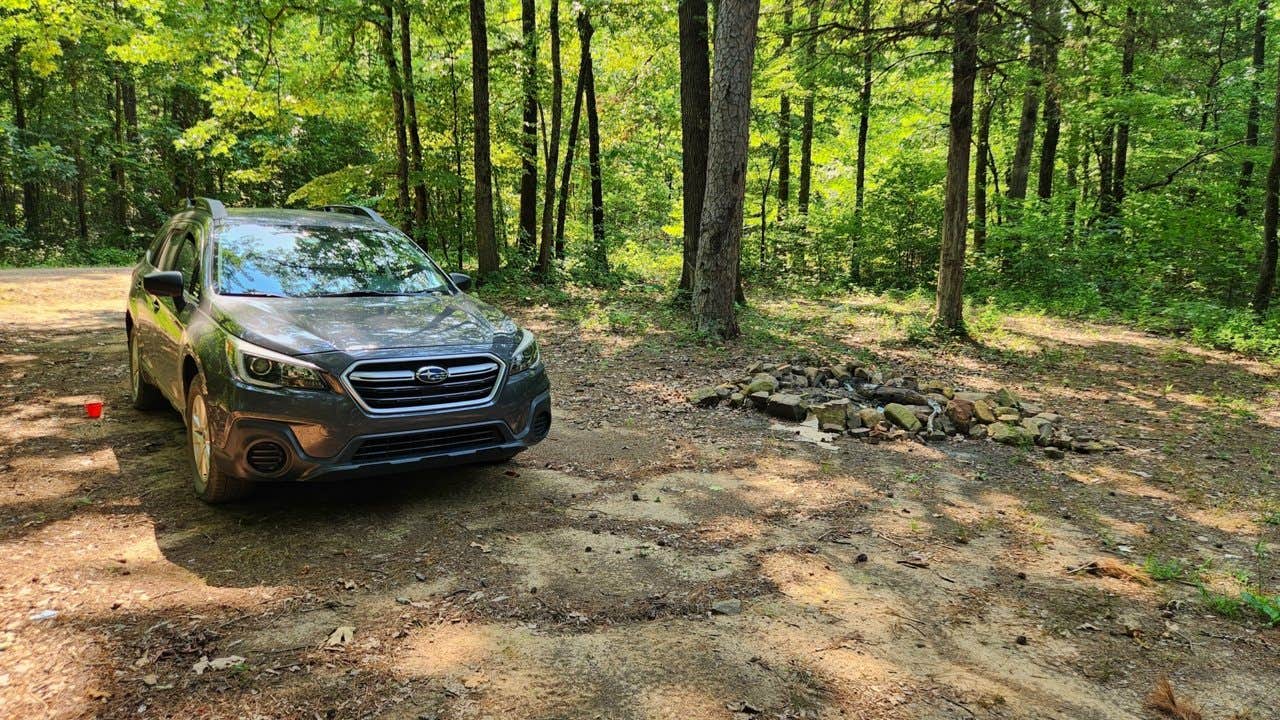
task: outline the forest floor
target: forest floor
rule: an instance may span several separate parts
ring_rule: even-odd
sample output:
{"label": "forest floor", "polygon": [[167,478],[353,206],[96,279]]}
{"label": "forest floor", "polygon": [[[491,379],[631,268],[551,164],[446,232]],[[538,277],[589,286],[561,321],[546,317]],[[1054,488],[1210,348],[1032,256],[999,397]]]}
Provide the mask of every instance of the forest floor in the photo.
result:
{"label": "forest floor", "polygon": [[[685,336],[655,291],[613,296],[503,297],[496,300],[539,334],[554,387],[556,422],[548,440],[508,465],[339,484],[267,486],[245,503],[210,508],[190,494],[180,418],[172,412],[140,413],[129,408],[122,313],[125,270],[0,271],[0,714],[7,717],[396,718],[1157,718],[1143,701],[1161,675],[1212,718],[1278,718],[1280,633],[1233,599],[1246,586],[1280,589],[1280,368],[1116,327],[1020,316],[983,319],[978,344],[925,347],[905,342],[912,312],[885,298],[854,296],[827,301],[757,301],[746,317],[747,338],[729,349],[708,348]],[[1124,444],[1123,452],[1048,460],[1033,450],[976,442],[936,444],[838,442],[837,451],[795,441],[750,410],[690,408],[683,393],[739,374],[751,361],[804,351],[868,355],[919,375],[981,390],[1009,387]],[[1068,571],[1100,558],[1139,568],[1133,579]],[[103,420],[85,419],[80,403],[94,395],[106,401]],[[712,615],[711,605],[734,598],[742,608]]]}

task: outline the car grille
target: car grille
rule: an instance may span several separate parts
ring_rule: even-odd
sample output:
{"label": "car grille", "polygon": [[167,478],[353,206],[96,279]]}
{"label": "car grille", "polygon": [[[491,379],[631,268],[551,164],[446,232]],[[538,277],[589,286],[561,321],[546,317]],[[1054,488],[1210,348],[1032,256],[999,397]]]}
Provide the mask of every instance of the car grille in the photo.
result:
{"label": "car grille", "polygon": [[424,455],[500,444],[504,438],[497,428],[489,426],[430,431],[375,438],[364,441],[353,456],[354,461],[384,460]]}
{"label": "car grille", "polygon": [[[370,411],[387,413],[458,406],[486,401],[493,395],[502,373],[502,365],[492,356],[466,356],[431,359],[376,361],[359,363],[347,376],[348,384]],[[443,368],[448,374],[444,380],[432,383],[420,379],[422,368]]]}

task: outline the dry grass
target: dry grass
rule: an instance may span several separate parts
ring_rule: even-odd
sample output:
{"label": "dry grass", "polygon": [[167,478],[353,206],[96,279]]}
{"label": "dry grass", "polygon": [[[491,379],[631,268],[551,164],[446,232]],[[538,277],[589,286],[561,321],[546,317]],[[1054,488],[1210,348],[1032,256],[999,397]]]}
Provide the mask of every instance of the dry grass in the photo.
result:
{"label": "dry grass", "polygon": [[1157,681],[1155,687],[1147,697],[1146,702],[1147,706],[1169,717],[1178,720],[1203,720],[1203,715],[1195,705],[1186,699],[1179,700],[1176,696],[1169,680],[1166,676],[1161,676]]}

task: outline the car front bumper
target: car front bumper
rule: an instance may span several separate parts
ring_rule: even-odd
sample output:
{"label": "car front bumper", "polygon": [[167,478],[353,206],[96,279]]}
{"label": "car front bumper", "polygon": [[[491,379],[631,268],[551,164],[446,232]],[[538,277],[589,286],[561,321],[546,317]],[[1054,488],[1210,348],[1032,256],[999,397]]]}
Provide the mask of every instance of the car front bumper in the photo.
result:
{"label": "car front bumper", "polygon": [[[487,404],[457,410],[374,417],[362,411],[348,394],[292,393],[288,402],[281,402],[281,394],[235,384],[218,394],[219,411],[214,423],[214,460],[220,470],[234,476],[262,480],[306,481],[367,477],[502,460],[533,446],[545,437],[551,422],[550,388],[542,366],[506,379],[503,389]],[[250,465],[249,450],[272,442],[284,450],[285,459],[279,471],[264,472]]]}

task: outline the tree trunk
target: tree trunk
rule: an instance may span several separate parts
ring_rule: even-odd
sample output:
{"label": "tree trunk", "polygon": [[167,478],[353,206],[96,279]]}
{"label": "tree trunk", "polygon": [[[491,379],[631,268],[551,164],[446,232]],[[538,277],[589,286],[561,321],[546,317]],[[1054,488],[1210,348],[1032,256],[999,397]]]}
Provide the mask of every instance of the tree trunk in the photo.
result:
{"label": "tree trunk", "polygon": [[474,138],[473,142],[475,235],[478,259],[478,274],[483,276],[500,269],[494,229],[492,172],[490,149],[489,84],[489,65],[485,0],[469,0],[470,30],[472,45],[473,107]]}
{"label": "tree trunk", "polygon": [[[1125,185],[1127,169],[1128,150],[1131,126],[1127,111],[1117,125],[1115,137],[1115,159],[1113,169],[1113,182],[1111,194],[1114,212],[1120,212],[1126,193]],[[1132,76],[1134,69],[1136,42],[1136,12],[1131,5],[1126,11],[1125,33],[1122,55],[1122,90],[1127,94],[1132,93]]]}
{"label": "tree trunk", "polygon": [[587,11],[582,11],[578,17],[578,23],[582,55],[581,62],[581,72],[584,91],[583,96],[587,117],[589,162],[591,179],[592,227],[593,241],[589,256],[594,269],[600,273],[608,273],[608,264],[604,222],[604,214],[599,123],[595,89],[593,64],[590,43],[594,31]]}
{"label": "tree trunk", "polygon": [[563,72],[561,64],[561,56],[559,22],[559,0],[551,0],[549,19],[550,45],[552,74],[551,122],[547,164],[544,178],[543,201],[538,258],[536,269],[538,277],[549,278],[553,246],[554,214],[554,204],[560,145],[563,108]]}
{"label": "tree trunk", "polygon": [[801,154],[797,203],[799,212],[803,215],[807,215],[810,207],[812,172],[812,146],[814,127],[814,96],[816,85],[814,74],[816,33],[821,11],[821,0],[809,0],[809,30],[804,39],[803,53],[804,63],[804,95],[802,113],[801,142]]}
{"label": "tree trunk", "polygon": [[127,233],[128,219],[128,203],[127,180],[124,164],[125,142],[125,121],[123,115],[123,90],[118,65],[112,63],[112,87],[107,99],[111,106],[112,128],[112,143],[109,173],[111,184],[109,195],[112,229],[120,235]]}
{"label": "tree trunk", "polygon": [[691,292],[696,263],[699,228],[705,191],[710,94],[710,78],[707,0],[679,0],[680,93],[681,107],[683,205],[683,260],[679,289],[684,292]]}
{"label": "tree trunk", "polygon": [[[778,150],[776,159],[778,178],[777,190],[778,194],[778,206],[777,215],[780,220],[785,217],[790,198],[790,166],[791,162],[790,143],[792,130],[791,107],[789,94],[784,90],[781,94],[779,102],[778,129]],[[784,0],[783,20],[784,24],[781,53],[790,62],[791,39],[793,16],[793,7],[792,0]],[[762,228],[765,222],[762,214]]]}
{"label": "tree trunk", "polygon": [[523,106],[521,148],[521,165],[519,213],[518,246],[523,254],[532,255],[538,230],[537,224],[538,122],[537,59],[536,9],[534,0],[521,0],[521,18],[524,68],[523,77]]}
{"label": "tree trunk", "polygon": [[[1280,111],[1278,111],[1273,122],[1271,164],[1266,178],[1263,239],[1264,245],[1259,272],[1259,276],[1252,302],[1253,310],[1260,315],[1269,309],[1276,282],[1277,257],[1280,252],[1278,241],[1278,221],[1280,221]],[[1277,77],[1276,108],[1280,108],[1280,77]]]}
{"label": "tree trunk", "polygon": [[1255,18],[1253,38],[1251,92],[1247,115],[1245,139],[1246,150],[1239,181],[1238,197],[1235,209],[1236,216],[1242,219],[1248,215],[1248,193],[1255,167],[1252,151],[1258,146],[1259,134],[1261,83],[1265,68],[1265,52],[1268,0],[1259,0],[1257,13]]}
{"label": "tree trunk", "polygon": [[407,0],[399,0],[400,31],[399,35],[403,81],[403,93],[407,122],[407,130],[411,154],[412,170],[415,177],[413,185],[413,225],[419,235],[418,240],[425,248],[428,210],[427,190],[423,176],[423,154],[418,121],[415,91],[415,82],[412,61],[411,20]]}
{"label": "tree trunk", "polygon": [[1114,126],[1108,123],[1104,129],[1098,154],[1099,187],[1098,200],[1099,214],[1103,217],[1109,217],[1115,214],[1115,203],[1113,190]]}
{"label": "tree trunk", "polygon": [[[28,132],[24,100],[22,91],[20,65],[20,46],[16,42],[10,46],[9,66],[11,85],[11,98],[14,114],[14,125],[19,147],[25,147],[28,140]],[[35,239],[39,233],[38,188],[32,180],[27,179],[22,181],[22,208],[25,233],[29,239]]]}
{"label": "tree trunk", "polygon": [[456,177],[454,233],[457,256],[457,269],[460,273],[463,268],[463,249],[465,233],[463,174],[462,160],[463,144],[461,133],[461,111],[459,99],[459,82],[456,75],[456,65],[457,59],[451,46],[449,61],[449,73],[452,119],[452,131],[454,168]]}
{"label": "tree trunk", "polygon": [[1023,95],[1015,148],[1006,184],[1006,197],[1014,202],[1026,199],[1031,159],[1033,150],[1042,79],[1043,32],[1040,25],[1044,18],[1043,8],[1045,0],[1031,0],[1029,29],[1030,43],[1028,66],[1029,76]]}
{"label": "tree trunk", "polygon": [[990,136],[991,116],[996,102],[990,85],[993,71],[990,67],[981,72],[982,86],[981,95],[982,101],[978,111],[976,147],[977,160],[974,171],[974,216],[973,239],[975,251],[979,253],[984,252],[987,235],[987,200],[988,164],[986,159],[990,153]]}
{"label": "tree trunk", "polygon": [[409,167],[402,81],[394,50],[393,37],[395,22],[391,0],[382,0],[383,21],[379,24],[380,38],[380,48],[387,71],[393,112],[393,121],[396,143],[397,210],[401,220],[401,228],[408,234],[413,235],[413,220],[410,214],[409,179]]}
{"label": "tree trunk", "polygon": [[1061,20],[1061,8],[1057,5],[1056,0],[1052,0],[1046,16],[1047,23],[1046,27],[1051,36],[1046,38],[1044,53],[1044,91],[1043,122],[1044,126],[1038,172],[1037,195],[1042,201],[1052,198],[1054,173],[1060,137],[1061,123],[1061,106],[1058,92],[1059,84],[1057,75],[1063,28]]}
{"label": "tree trunk", "polygon": [[584,92],[584,77],[580,71],[576,83],[575,96],[568,135],[564,166],[562,174],[557,212],[555,235],[555,252],[558,259],[565,259],[564,239],[567,206],[572,176],[572,171],[578,140],[580,121]]}
{"label": "tree trunk", "polygon": [[870,0],[862,0],[861,15],[862,38],[865,45],[862,55],[862,81],[859,93],[859,120],[855,177],[855,203],[854,214],[855,220],[850,249],[850,260],[851,278],[856,282],[859,278],[856,259],[856,249],[864,237],[864,214],[867,158],[867,144],[869,132],[869,121],[872,96],[872,81],[873,47],[870,34],[872,23],[872,10]]}
{"label": "tree trunk", "polygon": [[977,72],[977,51],[980,5],[963,0],[955,6],[953,24],[952,85],[944,208],[944,217],[937,288],[935,325],[940,331],[962,335],[965,331],[963,316],[963,286],[967,225],[970,148],[973,121],[974,89]]}
{"label": "tree trunk", "polygon": [[751,83],[760,0],[719,0],[716,19],[714,70],[711,89],[711,121],[709,131],[707,186],[702,216],[692,303],[693,318],[699,331],[727,339],[739,335],[733,302],[737,286],[750,125]]}
{"label": "tree trunk", "polygon": [[[88,170],[80,134],[76,132],[73,136],[71,146],[75,171],[73,187],[77,233],[80,250],[87,249],[88,240],[87,193],[86,187]],[[83,127],[80,103],[80,65],[78,57],[68,58],[66,74],[69,86],[71,105],[71,121],[73,129]]]}

